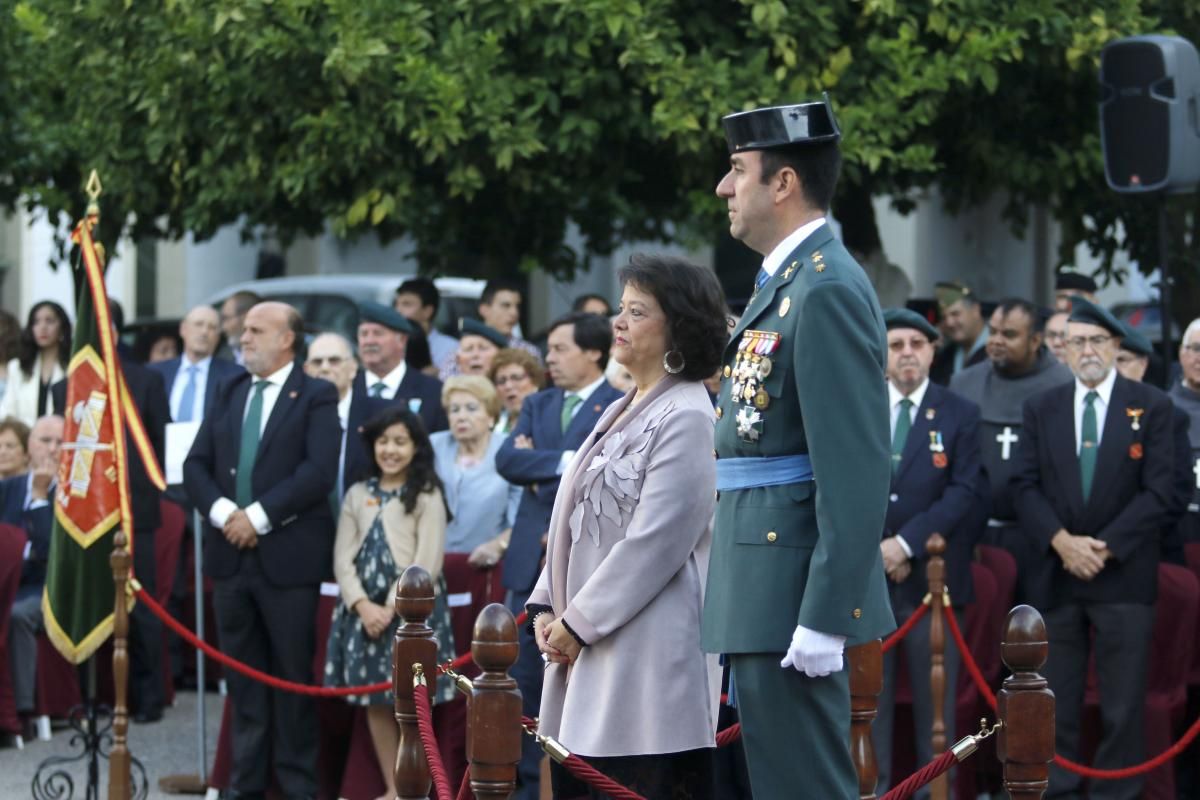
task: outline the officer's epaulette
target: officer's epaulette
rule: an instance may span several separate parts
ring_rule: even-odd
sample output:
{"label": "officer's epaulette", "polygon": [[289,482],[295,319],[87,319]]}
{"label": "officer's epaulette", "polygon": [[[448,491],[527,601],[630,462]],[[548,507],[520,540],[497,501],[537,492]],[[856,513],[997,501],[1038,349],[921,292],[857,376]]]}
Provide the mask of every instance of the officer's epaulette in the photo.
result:
{"label": "officer's epaulette", "polygon": [[812,270],[818,274],[824,272],[826,266],[823,259],[823,256],[820,250],[814,250],[809,259]]}

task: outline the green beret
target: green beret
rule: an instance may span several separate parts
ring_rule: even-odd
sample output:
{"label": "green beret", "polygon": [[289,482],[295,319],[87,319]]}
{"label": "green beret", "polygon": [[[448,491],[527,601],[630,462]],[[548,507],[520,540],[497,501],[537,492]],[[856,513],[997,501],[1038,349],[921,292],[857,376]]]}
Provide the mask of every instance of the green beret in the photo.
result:
{"label": "green beret", "polygon": [[1092,324],[1106,329],[1115,337],[1120,338],[1125,335],[1125,329],[1119,321],[1106,309],[1091,302],[1080,296],[1072,296],[1071,301],[1071,310],[1069,318],[1069,322]]}
{"label": "green beret", "polygon": [[1149,340],[1126,323],[1122,322],[1121,324],[1123,331],[1120,348],[1136,355],[1148,357],[1152,356],[1153,348]]}
{"label": "green beret", "polygon": [[461,336],[472,335],[479,336],[488,340],[500,348],[508,347],[509,339],[497,330],[478,320],[471,318],[461,318],[459,322],[459,330]]}
{"label": "green beret", "polygon": [[392,330],[407,335],[415,334],[415,327],[406,317],[394,309],[379,303],[371,301],[361,301],[359,305],[360,323],[365,322],[375,323]]}
{"label": "green beret", "polygon": [[895,328],[909,328],[917,330],[926,336],[932,343],[939,338],[939,331],[920,314],[908,308],[887,308],[882,312],[887,330]]}
{"label": "green beret", "polygon": [[943,311],[964,298],[975,298],[972,290],[966,285],[956,281],[943,281],[935,284],[934,291],[935,297],[939,306]]}

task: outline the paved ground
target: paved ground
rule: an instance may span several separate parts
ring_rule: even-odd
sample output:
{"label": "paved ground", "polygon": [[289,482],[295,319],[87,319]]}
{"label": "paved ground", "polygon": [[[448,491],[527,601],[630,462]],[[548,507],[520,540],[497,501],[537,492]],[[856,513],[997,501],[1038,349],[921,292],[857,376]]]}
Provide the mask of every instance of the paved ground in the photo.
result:
{"label": "paved ground", "polygon": [[[159,779],[168,774],[196,774],[199,761],[196,694],[189,692],[177,692],[175,706],[167,709],[161,722],[147,725],[130,724],[129,749],[144,765],[149,781],[149,798],[184,797],[163,793],[158,786]],[[33,797],[31,783],[40,763],[52,756],[71,756],[79,753],[79,748],[70,748],[71,729],[54,729],[51,741],[27,741],[23,750],[11,748],[0,749],[0,797],[4,800],[22,800]],[[211,691],[206,697],[207,721],[207,757],[210,767],[219,727],[222,697]],[[82,762],[77,762],[66,768],[74,783],[73,799],[80,800],[86,796],[86,768]],[[103,760],[100,797],[107,797],[107,770]],[[68,795],[63,794],[56,800],[67,800]]]}

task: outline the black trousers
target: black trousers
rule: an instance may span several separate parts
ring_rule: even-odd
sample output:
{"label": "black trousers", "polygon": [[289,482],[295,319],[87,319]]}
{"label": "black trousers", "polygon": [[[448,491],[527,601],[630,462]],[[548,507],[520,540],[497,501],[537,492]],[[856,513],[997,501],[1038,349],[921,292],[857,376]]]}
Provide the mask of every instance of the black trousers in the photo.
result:
{"label": "black trousers", "polygon": [[[1080,722],[1088,670],[1088,653],[1094,645],[1102,730],[1094,761],[1096,768],[1113,769],[1139,764],[1144,758],[1143,724],[1149,650],[1153,631],[1154,610],[1152,605],[1134,604],[1072,603],[1043,612],[1049,639],[1049,657],[1043,672],[1056,699],[1056,753],[1078,762]],[[1141,794],[1143,777],[1114,781],[1091,781],[1087,795],[1093,800],[1136,800]],[[1082,798],[1082,778],[1052,765],[1048,798]]]}
{"label": "black trousers", "polygon": [[[633,790],[648,800],[709,800],[713,797],[713,747],[666,754],[602,757],[582,757],[592,766],[621,785]],[[556,800],[608,800],[609,795],[592,788],[575,778],[561,764],[551,761],[552,794]]]}
{"label": "black trousers", "polygon": [[[522,696],[522,714],[536,719],[539,715],[545,665],[533,637],[528,631],[528,624],[518,626],[519,649],[518,658],[510,670],[510,675],[517,683]],[[544,752],[532,737],[522,735],[522,758],[518,765],[518,788],[512,796],[513,800],[538,800],[540,789],[540,767]],[[531,592],[517,592],[509,590],[505,603],[514,616],[521,614]]]}
{"label": "black trousers", "polygon": [[[130,615],[130,687],[131,709],[136,713],[156,714],[160,713],[165,701],[162,655],[163,625],[149,610],[139,603]],[[134,573],[148,595],[154,596],[156,592],[156,562],[154,529],[134,531]]]}
{"label": "black trousers", "polygon": [[[281,587],[270,584],[262,570],[257,549],[242,550],[238,574],[214,582],[214,602],[220,647],[227,654],[263,672],[290,681],[311,684],[315,641],[314,624],[320,586]],[[233,763],[230,787],[241,794],[264,794],[270,783],[272,760],[279,785],[287,797],[311,797],[317,794],[318,720],[314,698],[275,690],[233,671],[226,672],[233,709],[232,739]]]}

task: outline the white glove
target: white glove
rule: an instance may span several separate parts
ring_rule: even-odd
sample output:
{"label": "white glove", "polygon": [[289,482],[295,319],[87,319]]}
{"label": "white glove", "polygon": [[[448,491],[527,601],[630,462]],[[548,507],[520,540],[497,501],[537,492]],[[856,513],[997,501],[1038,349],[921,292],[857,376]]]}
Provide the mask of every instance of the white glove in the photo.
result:
{"label": "white glove", "polygon": [[845,636],[826,634],[798,625],[795,630],[787,653],[780,663],[783,668],[793,667],[811,677],[823,677],[843,669],[843,655]]}

